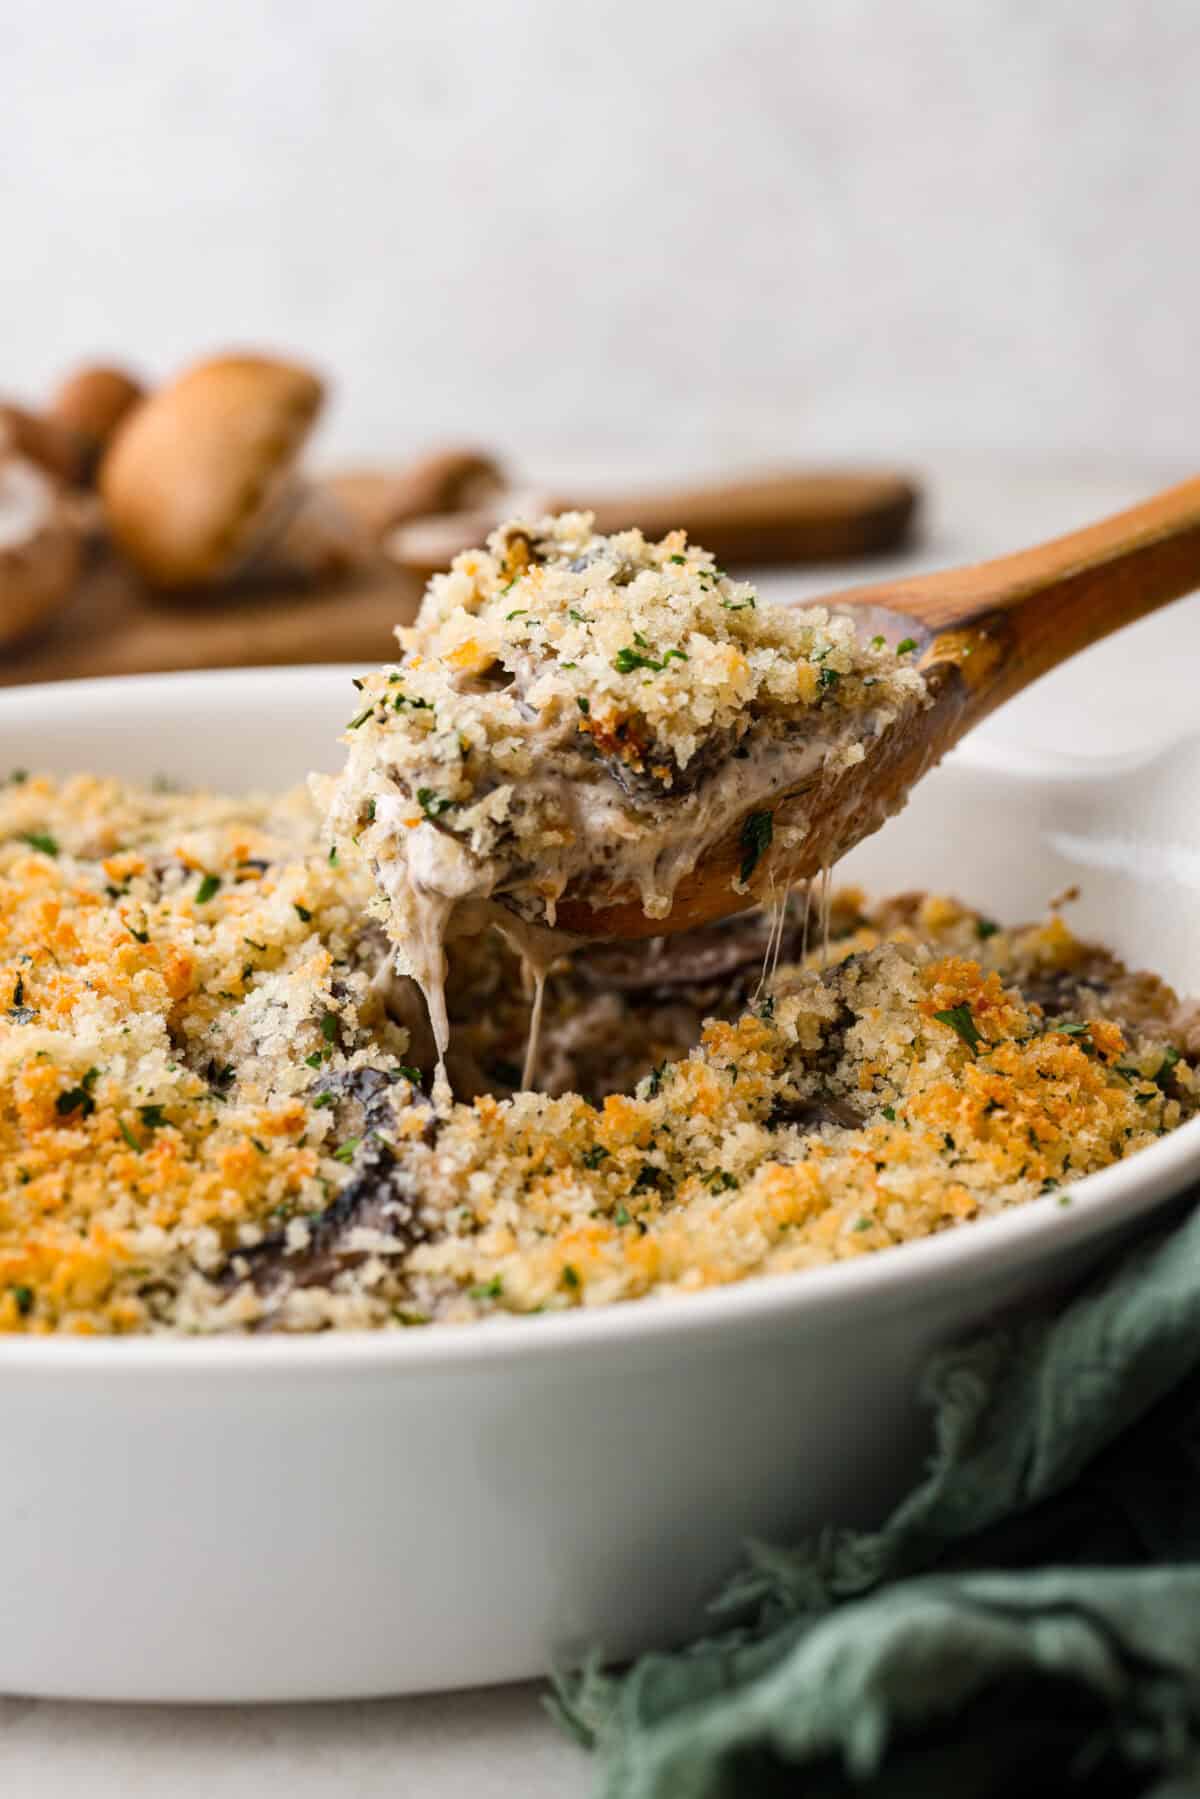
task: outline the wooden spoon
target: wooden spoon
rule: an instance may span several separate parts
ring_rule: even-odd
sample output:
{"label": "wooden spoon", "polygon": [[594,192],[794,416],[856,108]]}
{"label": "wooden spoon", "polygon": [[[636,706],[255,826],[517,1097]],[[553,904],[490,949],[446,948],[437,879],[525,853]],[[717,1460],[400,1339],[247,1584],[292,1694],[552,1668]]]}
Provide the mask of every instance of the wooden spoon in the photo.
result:
{"label": "wooden spoon", "polygon": [[741,822],[709,850],[677,890],[669,917],[647,918],[636,895],[595,910],[574,886],[558,902],[559,927],[591,937],[641,938],[694,928],[763,901],[768,886],[809,879],[832,865],[902,806],[911,787],[981,719],[1054,667],[1118,629],[1200,587],[1200,478],[1194,478],[1110,519],[1030,550],[981,564],[843,592],[823,603],[855,612],[864,629],[916,641],[931,703],[877,739],[861,764],[810,777],[802,786],[770,802],[775,843],[788,823],[805,827],[803,843],[786,854],[776,848],[758,864],[747,892],[733,888],[745,856]]}
{"label": "wooden spoon", "polygon": [[915,483],[904,474],[880,470],[821,471],[800,469],[771,472],[715,484],[619,493],[517,492],[493,496],[486,506],[429,518],[408,517],[388,538],[387,553],[409,571],[424,576],[446,567],[458,552],[481,545],[491,530],[509,516],[533,517],[573,510],[593,511],[596,531],[606,535],[637,526],[652,541],[681,526],[721,564],[782,565],[875,554],[901,543],[913,522],[919,495]]}

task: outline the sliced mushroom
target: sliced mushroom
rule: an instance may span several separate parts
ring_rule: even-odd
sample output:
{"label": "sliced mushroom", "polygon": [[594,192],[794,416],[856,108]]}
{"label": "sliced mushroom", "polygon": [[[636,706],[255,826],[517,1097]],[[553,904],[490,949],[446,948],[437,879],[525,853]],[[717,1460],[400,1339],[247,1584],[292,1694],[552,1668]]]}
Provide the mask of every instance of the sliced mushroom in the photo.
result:
{"label": "sliced mushroom", "polygon": [[69,596],[80,567],[82,542],[80,526],[49,476],[25,456],[0,450],[0,647],[6,647],[34,631],[57,611]]}
{"label": "sliced mushroom", "polygon": [[225,356],[198,364],[136,406],[118,431],[100,466],[99,483],[113,538],[150,584],[165,589],[204,587],[251,573],[329,578],[367,567],[375,554],[364,530],[330,491],[306,484],[297,473],[298,459],[323,402],[323,385],[314,373],[301,367],[257,356]]}

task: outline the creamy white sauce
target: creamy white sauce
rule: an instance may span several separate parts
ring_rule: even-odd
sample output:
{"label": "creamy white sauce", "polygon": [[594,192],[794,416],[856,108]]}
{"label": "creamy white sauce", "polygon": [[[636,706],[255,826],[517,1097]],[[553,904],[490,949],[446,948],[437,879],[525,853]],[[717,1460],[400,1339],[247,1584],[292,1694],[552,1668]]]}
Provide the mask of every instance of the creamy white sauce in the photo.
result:
{"label": "creamy white sauce", "polygon": [[[438,1057],[438,1083],[443,1083],[450,1030],[445,995],[447,938],[495,925],[519,953],[533,980],[533,1000],[523,1082],[528,1086],[536,1070],[545,976],[553,963],[581,942],[554,930],[556,897],[573,881],[580,896],[600,907],[635,892],[648,918],[668,916],[677,890],[704,855],[749,813],[803,784],[865,737],[874,736],[894,722],[894,712],[848,715],[834,734],[815,733],[798,741],[765,737],[747,742],[742,757],[731,756],[688,794],[630,800],[607,771],[590,763],[572,762],[569,772],[542,765],[523,786],[539,809],[562,821],[561,843],[550,843],[535,871],[511,872],[502,857],[491,857],[427,819],[412,826],[413,801],[395,790],[376,795],[374,824],[394,839],[396,854],[382,858],[378,872],[381,886],[395,903],[399,971],[412,975],[425,996]],[[764,957],[763,983],[778,965],[787,895],[775,912]],[[830,870],[822,870],[819,893],[823,965],[828,963]],[[812,888],[805,886],[805,951]]]}

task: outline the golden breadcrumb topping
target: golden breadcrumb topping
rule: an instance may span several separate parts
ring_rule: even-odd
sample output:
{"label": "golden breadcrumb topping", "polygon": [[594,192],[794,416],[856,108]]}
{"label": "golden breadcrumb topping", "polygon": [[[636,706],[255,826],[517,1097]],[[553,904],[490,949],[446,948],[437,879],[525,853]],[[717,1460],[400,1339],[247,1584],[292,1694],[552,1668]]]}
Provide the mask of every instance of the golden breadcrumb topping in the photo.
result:
{"label": "golden breadcrumb topping", "polygon": [[[494,937],[451,948],[454,1103],[429,1101],[434,1052],[410,983],[393,975],[388,943],[368,914],[371,875],[362,858],[327,849],[308,796],[249,799],[155,791],[82,776],[9,779],[0,799],[0,1329],[105,1333],[400,1327],[684,1291],[863,1254],[1057,1191],[1148,1144],[1195,1111],[1196,1084],[1178,1004],[1168,988],[1075,938],[1060,918],[1012,932],[951,900],[908,895],[873,909],[851,892],[835,906],[828,966],[796,905],[776,921],[756,914],[639,950],[599,948],[553,970],[546,995],[547,1091],[515,1093],[513,1059],[527,1015],[515,957]],[[766,946],[779,944],[779,971],[762,979]]]}

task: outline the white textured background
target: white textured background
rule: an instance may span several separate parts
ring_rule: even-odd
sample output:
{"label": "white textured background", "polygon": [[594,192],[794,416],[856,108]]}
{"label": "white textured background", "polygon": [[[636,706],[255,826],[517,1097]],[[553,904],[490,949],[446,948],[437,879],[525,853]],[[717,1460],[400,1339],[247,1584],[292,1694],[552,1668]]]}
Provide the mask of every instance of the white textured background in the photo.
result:
{"label": "white textured background", "polygon": [[1177,462],[1200,458],[1200,21],[1194,0],[513,0],[201,0],[6,0],[0,56],[0,385],[34,391],[75,355],[96,349],[133,356],[154,373],[228,340],[292,346],[339,378],[325,452],[400,450],[444,433],[479,435],[539,459],[577,452],[679,465],[807,451],[903,453],[956,446]]}

